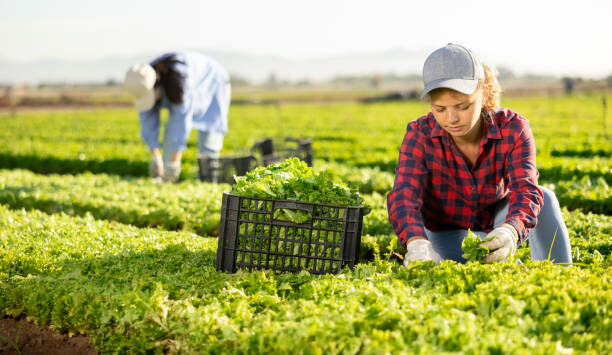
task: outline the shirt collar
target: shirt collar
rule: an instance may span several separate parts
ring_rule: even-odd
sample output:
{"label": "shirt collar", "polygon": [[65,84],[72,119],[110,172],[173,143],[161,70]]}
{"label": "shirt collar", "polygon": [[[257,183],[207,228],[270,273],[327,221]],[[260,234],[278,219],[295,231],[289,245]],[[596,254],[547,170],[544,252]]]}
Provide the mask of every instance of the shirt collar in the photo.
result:
{"label": "shirt collar", "polygon": [[[489,110],[488,109],[487,114],[484,120],[484,129],[485,131],[484,136],[487,140],[492,139],[498,140],[502,139],[501,133],[496,121],[495,113]],[[485,142],[486,144],[486,139]]]}
{"label": "shirt collar", "polygon": [[446,134],[447,132],[442,129],[442,128],[435,119],[434,115],[430,111],[429,116],[431,120],[433,120],[434,125],[432,130],[431,131],[431,137],[440,137]]}

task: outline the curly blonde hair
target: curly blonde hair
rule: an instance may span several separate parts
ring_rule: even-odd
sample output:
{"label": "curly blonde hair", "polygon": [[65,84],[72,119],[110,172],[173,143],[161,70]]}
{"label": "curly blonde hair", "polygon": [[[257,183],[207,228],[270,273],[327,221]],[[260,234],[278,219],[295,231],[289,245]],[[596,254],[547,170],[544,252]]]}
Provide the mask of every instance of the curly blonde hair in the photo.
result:
{"label": "curly blonde hair", "polygon": [[493,111],[500,106],[501,92],[502,92],[501,87],[497,79],[496,74],[493,69],[488,66],[483,64],[484,72],[484,79],[481,79],[479,83],[479,87],[482,88],[485,98],[483,101],[483,107],[490,111]]}
{"label": "curly blonde hair", "polygon": [[[483,103],[482,107],[487,111],[493,111],[500,106],[501,92],[502,92],[501,87],[497,79],[495,71],[490,67],[484,64],[483,63],[484,75],[484,79],[480,79],[477,87],[475,93],[482,89],[483,97]],[[431,101],[433,95],[437,95],[443,92],[459,93],[449,88],[437,88],[428,93],[425,97],[426,101]]]}

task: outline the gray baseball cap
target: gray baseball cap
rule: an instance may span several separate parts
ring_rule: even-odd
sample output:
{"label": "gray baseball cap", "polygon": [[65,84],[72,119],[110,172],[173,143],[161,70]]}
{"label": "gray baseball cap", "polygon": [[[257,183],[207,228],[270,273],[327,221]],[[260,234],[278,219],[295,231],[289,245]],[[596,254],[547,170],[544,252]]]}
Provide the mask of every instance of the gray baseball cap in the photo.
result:
{"label": "gray baseball cap", "polygon": [[423,81],[425,87],[421,94],[421,99],[428,93],[433,90],[439,88],[449,88],[468,95],[474,92],[478,84],[479,79],[484,78],[484,70],[482,65],[478,58],[468,49],[458,44],[450,43],[443,47],[438,49],[431,53],[426,60],[423,67]]}

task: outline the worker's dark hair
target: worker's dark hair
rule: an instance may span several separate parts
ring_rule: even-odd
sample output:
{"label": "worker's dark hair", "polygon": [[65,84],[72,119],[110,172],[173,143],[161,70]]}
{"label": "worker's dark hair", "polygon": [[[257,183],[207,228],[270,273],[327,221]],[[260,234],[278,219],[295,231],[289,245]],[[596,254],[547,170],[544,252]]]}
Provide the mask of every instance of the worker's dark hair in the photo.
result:
{"label": "worker's dark hair", "polygon": [[173,53],[158,60],[152,64],[152,66],[156,72],[157,76],[157,80],[155,84],[156,87],[161,86],[165,94],[169,101],[175,104],[181,104],[184,90],[183,87],[183,76],[176,68],[176,64],[185,64],[185,63],[177,59]]}

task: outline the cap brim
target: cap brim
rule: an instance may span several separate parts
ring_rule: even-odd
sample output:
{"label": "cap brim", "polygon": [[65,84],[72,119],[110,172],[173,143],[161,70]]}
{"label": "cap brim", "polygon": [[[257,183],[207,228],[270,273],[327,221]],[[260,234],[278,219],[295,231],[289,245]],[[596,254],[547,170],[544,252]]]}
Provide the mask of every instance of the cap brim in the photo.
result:
{"label": "cap brim", "polygon": [[152,89],[146,92],[143,96],[138,98],[134,98],[134,106],[137,111],[142,112],[150,110],[154,105],[155,103],[155,97],[154,90]]}
{"label": "cap brim", "polygon": [[431,91],[438,88],[446,88],[454,90],[462,93],[468,95],[472,94],[475,91],[478,84],[478,80],[470,79],[439,79],[428,84],[424,89],[421,94],[420,98],[422,99]]}

